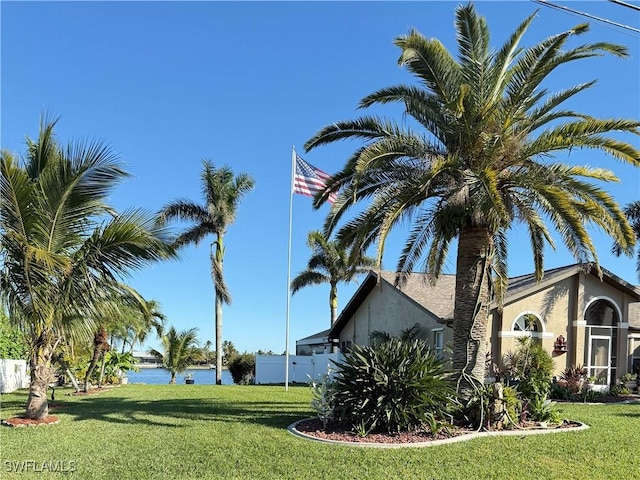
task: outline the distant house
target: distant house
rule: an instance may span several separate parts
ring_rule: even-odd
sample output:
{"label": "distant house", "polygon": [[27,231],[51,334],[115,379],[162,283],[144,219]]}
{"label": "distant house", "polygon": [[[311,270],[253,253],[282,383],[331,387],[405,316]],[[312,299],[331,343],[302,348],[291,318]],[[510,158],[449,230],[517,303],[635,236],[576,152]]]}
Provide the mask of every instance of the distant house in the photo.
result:
{"label": "distant house", "polygon": [[[599,377],[603,383],[610,384],[628,371],[640,371],[640,289],[604,269],[601,281],[593,265],[576,264],[545,271],[542,281],[538,283],[533,274],[510,278],[502,312],[494,305],[490,313],[487,337],[488,347],[494,362],[498,362],[504,353],[514,349],[517,337],[528,336],[537,340],[554,358],[556,375],[573,364],[584,364],[590,375]],[[368,345],[372,331],[382,331],[397,335],[416,324],[420,326],[422,336],[439,354],[453,339],[452,324],[454,303],[455,275],[442,275],[434,286],[430,285],[423,274],[412,274],[402,290],[393,286],[395,273],[371,271],[354,294],[328,333],[329,340],[337,341],[342,351],[348,350],[352,344]]]}
{"label": "distant house", "polygon": [[138,351],[134,351],[133,354],[135,361],[136,366],[139,368],[144,368],[157,367],[162,365],[162,360],[155,356],[147,353]]}
{"label": "distant house", "polygon": [[325,353],[331,353],[331,343],[328,336],[330,331],[329,329],[323,331],[301,339],[296,341],[296,355],[311,355],[314,353],[320,354]]}

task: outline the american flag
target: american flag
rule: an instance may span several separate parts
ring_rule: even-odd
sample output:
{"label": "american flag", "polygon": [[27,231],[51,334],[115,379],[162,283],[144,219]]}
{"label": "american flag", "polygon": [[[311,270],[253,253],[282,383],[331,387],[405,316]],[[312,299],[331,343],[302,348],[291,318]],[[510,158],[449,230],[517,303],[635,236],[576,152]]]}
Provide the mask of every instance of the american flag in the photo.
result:
{"label": "american flag", "polygon": [[[292,192],[313,197],[317,193],[323,190],[327,181],[332,176],[325,172],[316,168],[304,160],[298,155],[296,153],[295,164],[294,187]],[[336,199],[336,193],[331,193],[328,198],[329,203],[334,203]]]}

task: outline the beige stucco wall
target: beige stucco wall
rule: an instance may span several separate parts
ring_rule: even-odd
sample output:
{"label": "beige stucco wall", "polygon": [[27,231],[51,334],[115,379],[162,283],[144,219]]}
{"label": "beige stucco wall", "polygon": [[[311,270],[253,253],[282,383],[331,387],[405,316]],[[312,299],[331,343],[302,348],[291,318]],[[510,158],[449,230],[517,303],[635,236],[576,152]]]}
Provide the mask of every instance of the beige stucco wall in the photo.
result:
{"label": "beige stucco wall", "polygon": [[[585,312],[589,304],[598,299],[606,299],[620,309],[622,328],[618,329],[619,342],[617,346],[618,376],[626,372],[630,357],[629,346],[625,324],[637,321],[631,318],[637,311],[638,305],[630,295],[600,280],[592,275],[580,273],[560,281],[551,286],[529,292],[525,297],[506,303],[502,314],[494,311],[488,332],[488,340],[494,361],[507,352],[515,350],[517,337],[512,328],[514,322],[521,314],[532,313],[541,319],[542,327],[541,341],[543,348],[551,354],[554,360],[556,376],[565,369],[573,364],[585,364]],[[554,343],[561,334],[565,338],[569,351],[565,353],[554,352]]]}
{"label": "beige stucco wall", "polygon": [[347,341],[360,345],[369,345],[370,334],[375,331],[383,331],[397,337],[403,330],[413,327],[417,322],[422,329],[421,335],[429,344],[433,345],[433,329],[443,329],[445,345],[452,343],[452,330],[437,321],[435,317],[428,314],[420,307],[386,282],[382,281],[376,286],[362,303],[340,333],[340,343]]}
{"label": "beige stucco wall", "polygon": [[[575,316],[575,308],[577,292],[576,277],[572,277],[561,281],[548,288],[541,288],[520,299],[505,304],[502,316],[495,312],[496,318],[492,323],[488,333],[493,352],[497,351],[499,356],[516,349],[517,335],[513,331],[513,325],[517,318],[526,313],[533,313],[540,319],[542,328],[541,340],[543,348],[552,354],[557,375],[574,361],[567,353],[561,354],[553,353],[553,348],[556,338],[562,335],[570,346],[574,341],[570,318]],[[493,355],[495,361],[497,355]]]}

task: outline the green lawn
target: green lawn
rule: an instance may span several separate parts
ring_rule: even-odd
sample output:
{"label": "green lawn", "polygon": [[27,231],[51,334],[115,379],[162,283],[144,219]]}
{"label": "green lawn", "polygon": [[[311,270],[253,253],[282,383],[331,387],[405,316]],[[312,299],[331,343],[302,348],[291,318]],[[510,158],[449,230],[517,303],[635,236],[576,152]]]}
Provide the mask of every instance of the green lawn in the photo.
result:
{"label": "green lawn", "polygon": [[[43,462],[61,462],[68,467],[74,461],[76,472],[65,475],[83,479],[102,478],[124,480],[133,479],[214,478],[235,479],[392,479],[399,478],[436,479],[625,479],[640,478],[640,405],[561,405],[563,417],[584,421],[592,427],[588,431],[537,436],[480,438],[467,442],[428,448],[394,449],[376,449],[326,445],[295,438],[286,431],[286,426],[300,418],[310,416],[308,387],[293,387],[286,393],[283,387],[242,386],[128,385],[94,396],[73,398],[56,389],[56,401],[65,406],[53,411],[62,421],[58,425],[32,428],[0,428],[0,476],[3,480],[14,478],[43,478],[43,472],[11,472],[20,462],[31,461],[40,468]],[[2,395],[0,418],[22,413],[26,393]]]}

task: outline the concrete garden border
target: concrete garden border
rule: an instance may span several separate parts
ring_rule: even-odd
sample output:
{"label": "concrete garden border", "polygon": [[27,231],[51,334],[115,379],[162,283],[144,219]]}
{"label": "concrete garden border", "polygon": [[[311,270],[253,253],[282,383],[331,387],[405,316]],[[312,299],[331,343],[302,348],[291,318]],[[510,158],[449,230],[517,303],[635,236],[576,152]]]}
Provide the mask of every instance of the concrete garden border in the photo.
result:
{"label": "concrete garden border", "polygon": [[351,442],[334,440],[319,438],[299,431],[295,428],[300,422],[313,419],[308,417],[297,421],[287,427],[287,429],[292,435],[305,439],[322,443],[358,447],[381,448],[417,448],[430,447],[447,444],[462,442],[484,437],[493,436],[518,436],[548,434],[583,431],[591,427],[581,422],[570,421],[578,426],[566,427],[545,428],[537,427],[522,429],[506,430],[491,432],[476,432],[465,434],[450,438],[430,441],[409,443],[381,443]]}

